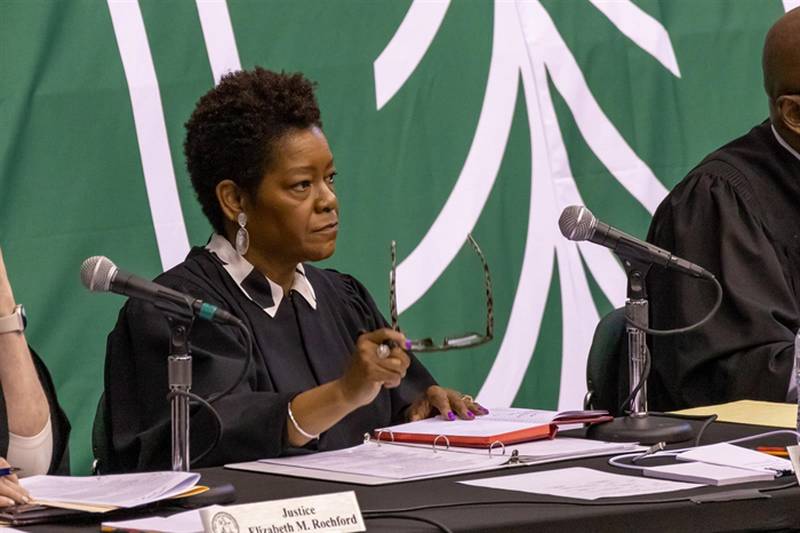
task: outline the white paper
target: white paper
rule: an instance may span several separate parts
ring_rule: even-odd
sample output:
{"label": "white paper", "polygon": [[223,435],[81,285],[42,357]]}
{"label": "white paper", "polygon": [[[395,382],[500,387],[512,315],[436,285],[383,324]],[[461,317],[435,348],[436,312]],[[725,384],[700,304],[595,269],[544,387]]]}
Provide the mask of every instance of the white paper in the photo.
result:
{"label": "white paper", "polygon": [[700,462],[686,462],[645,468],[642,472],[645,476],[719,486],[760,481],[772,480],[775,476],[775,472],[760,471],[712,464]]}
{"label": "white paper", "polygon": [[376,435],[382,431],[381,440],[391,440],[390,432],[419,434],[426,435],[443,435],[463,437],[490,437],[515,431],[523,430],[540,425],[529,421],[512,421],[488,419],[477,417],[473,420],[463,420],[459,419],[452,421],[442,419],[438,417],[435,417],[402,424],[375,430]]}
{"label": "white paper", "polygon": [[175,496],[195,486],[200,479],[200,475],[196,473],[163,471],[155,472],[84,477],[38,475],[21,479],[19,483],[28,490],[35,501],[53,501],[95,505],[108,505],[120,507],[133,507]]}
{"label": "white paper", "polygon": [[103,522],[101,526],[128,531],[145,531],[149,533],[203,533],[203,526],[199,509],[178,513],[168,517],[150,517],[125,521]]}
{"label": "white paper", "polygon": [[340,472],[400,480],[411,478],[438,475],[445,473],[469,472],[500,465],[508,461],[508,457],[498,456],[489,456],[485,449],[481,456],[443,451],[434,452],[430,446],[424,447],[401,446],[384,443],[379,445],[373,441],[357,446],[344,449],[291,457],[268,459],[261,460],[262,463],[301,467],[307,469]]}
{"label": "white paper", "polygon": [[581,467],[568,468],[458,482],[467,485],[548,495],[569,498],[589,500],[611,497],[625,497],[682,490],[692,489],[703,486],[697,484],[669,481],[628,475],[614,474]]}
{"label": "white paper", "polygon": [[798,483],[800,483],[800,445],[793,445],[791,446],[787,446],[787,450],[789,454],[791,462],[793,466],[796,478],[798,479]]}
{"label": "white paper", "polygon": [[791,460],[773,456],[753,450],[726,443],[721,443],[693,448],[677,455],[677,460],[692,461],[697,461],[712,464],[750,469],[760,471],[793,472]]}
{"label": "white paper", "polygon": [[[607,455],[647,450],[647,447],[641,446],[634,442],[627,443],[623,442],[617,443],[569,437],[556,436],[552,439],[543,439],[503,446],[497,445],[492,450],[492,455],[504,455],[509,458],[513,451],[517,451],[519,459],[524,462],[535,462],[565,458],[571,458],[584,457],[588,455]],[[477,455],[486,455],[490,452],[485,448],[451,447],[448,451],[452,453],[467,453]],[[431,444],[401,443],[393,443],[392,446],[410,446],[431,449]]]}

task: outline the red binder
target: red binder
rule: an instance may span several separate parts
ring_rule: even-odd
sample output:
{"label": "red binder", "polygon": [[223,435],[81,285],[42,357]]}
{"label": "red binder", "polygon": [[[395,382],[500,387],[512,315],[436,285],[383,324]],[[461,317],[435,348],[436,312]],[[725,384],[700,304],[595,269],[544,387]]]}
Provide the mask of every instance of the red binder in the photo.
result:
{"label": "red binder", "polygon": [[[461,434],[457,431],[449,431],[458,427],[455,423],[443,421],[435,426],[438,432],[417,432],[405,430],[408,425],[413,427],[413,423],[394,426],[375,430],[373,434],[376,439],[419,444],[434,444],[438,446],[454,446],[484,448],[552,438],[556,435],[559,425],[572,424],[596,424],[614,419],[605,411],[569,411],[560,413],[553,413],[548,422],[526,425],[524,415],[517,419],[521,427],[512,431],[491,433],[492,419],[488,417],[485,421],[479,418],[465,424],[481,424],[486,430],[479,435],[471,434]],[[516,409],[507,411],[517,411],[521,413],[528,410]],[[510,422],[507,417],[502,422]]]}

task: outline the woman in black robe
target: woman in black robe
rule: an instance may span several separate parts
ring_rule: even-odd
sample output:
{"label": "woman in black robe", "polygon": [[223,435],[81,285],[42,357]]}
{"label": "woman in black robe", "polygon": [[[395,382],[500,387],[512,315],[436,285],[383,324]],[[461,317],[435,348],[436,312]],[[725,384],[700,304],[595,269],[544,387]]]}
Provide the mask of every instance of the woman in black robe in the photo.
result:
{"label": "woman in black robe", "polygon": [[[334,253],[338,227],[338,205],[334,186],[335,166],[322,126],[312,83],[299,74],[276,73],[258,68],[226,75],[216,87],[200,99],[187,125],[185,148],[187,165],[198,199],[215,232],[205,247],[194,248],[184,262],[158,277],[157,282],[222,308],[242,320],[253,336],[253,359],[247,377],[229,394],[212,402],[224,425],[220,443],[194,467],[354,446],[372,429],[440,413],[445,418],[470,419],[486,411],[467,396],[439,386],[414,356],[404,349],[406,338],[388,326],[364,286],[349,275],[304,264],[330,257]],[[113,469],[126,471],[168,468],[170,444],[167,363],[169,328],[164,316],[149,303],[132,300],[125,305],[107,343],[104,414]],[[238,329],[197,320],[190,334],[193,359],[193,392],[207,398],[234,383],[248,356],[248,341]],[[208,448],[217,430],[209,413],[197,410],[191,421],[191,449],[194,456]]]}

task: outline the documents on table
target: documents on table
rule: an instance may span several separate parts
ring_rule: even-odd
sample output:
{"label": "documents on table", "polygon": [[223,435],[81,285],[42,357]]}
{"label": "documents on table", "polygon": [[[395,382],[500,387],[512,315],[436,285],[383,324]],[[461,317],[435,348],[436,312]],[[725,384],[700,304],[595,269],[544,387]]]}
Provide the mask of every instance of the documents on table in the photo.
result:
{"label": "documents on table", "polygon": [[[540,440],[516,444],[506,447],[497,447],[492,450],[492,454],[503,454],[509,458],[516,451],[515,457],[520,461],[527,464],[540,464],[570,459],[644,451],[647,447],[634,442],[610,442],[578,438],[558,436],[554,439]],[[452,452],[482,455],[488,454],[486,449],[463,447],[452,447],[448,450]],[[407,446],[422,447],[430,449],[430,444],[403,444]]]}
{"label": "documents on table", "polygon": [[647,467],[643,469],[643,474],[649,477],[704,484],[708,485],[721,486],[743,483],[766,481],[775,479],[775,472],[760,471],[692,461],[681,463],[658,466]]}
{"label": "documents on table", "polygon": [[431,443],[442,445],[480,447],[486,448],[499,444],[506,445],[542,439],[553,438],[559,424],[596,423],[612,419],[606,411],[575,411],[561,412],[516,408],[493,408],[489,414],[477,417],[473,420],[459,420],[451,421],[436,417],[377,429],[372,433],[378,440],[390,440],[398,442]]}
{"label": "documents on table", "polygon": [[430,478],[509,467],[518,464],[538,464],[574,458],[629,452],[642,449],[634,443],[612,443],[563,437],[552,440],[538,441],[490,450],[437,446],[369,441],[361,445],[345,449],[298,456],[269,459],[258,461],[225,465],[229,468],[309,478],[331,480],[370,485],[382,484]]}
{"label": "documents on table", "polygon": [[56,507],[84,510],[91,512],[104,512],[123,507],[134,507],[181,495],[195,488],[201,476],[197,473],[165,471],[142,473],[80,477],[39,475],[21,479],[20,484],[28,490],[36,503]]}
{"label": "documents on table", "polygon": [[548,495],[567,498],[590,500],[614,497],[626,497],[698,488],[702,485],[627,475],[615,474],[581,467],[568,468],[464,481],[458,482],[467,485]]}
{"label": "documents on table", "polygon": [[793,429],[797,428],[797,403],[783,403],[749,400],[741,400],[722,404],[686,409],[674,412],[678,414],[683,414],[697,416],[706,416],[714,414],[718,416],[716,421]]}
{"label": "documents on table", "polygon": [[299,468],[306,472],[306,477],[335,478],[334,474],[347,473],[392,481],[399,481],[432,477],[484,470],[496,468],[508,462],[509,457],[498,454],[490,455],[485,451],[480,455],[449,452],[443,449],[435,451],[429,447],[415,447],[370,441],[361,445],[344,449],[284,458],[266,459],[258,461],[265,464]]}
{"label": "documents on table", "polygon": [[676,458],[683,461],[697,461],[706,463],[760,471],[767,471],[775,473],[792,472],[793,470],[791,461],[787,459],[773,456],[746,448],[726,443],[720,443],[692,448],[684,452],[679,453]]}

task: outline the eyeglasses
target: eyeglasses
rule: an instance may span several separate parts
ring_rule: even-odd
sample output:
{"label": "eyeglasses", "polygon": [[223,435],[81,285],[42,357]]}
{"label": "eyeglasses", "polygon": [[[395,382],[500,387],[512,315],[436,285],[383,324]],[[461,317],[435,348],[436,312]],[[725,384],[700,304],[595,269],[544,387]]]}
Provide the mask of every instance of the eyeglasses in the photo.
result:
{"label": "eyeglasses", "polygon": [[[468,241],[479,258],[482,264],[484,273],[484,282],[486,297],[486,330],[484,335],[475,332],[454,336],[445,337],[439,345],[430,338],[415,340],[409,340],[409,350],[417,352],[433,352],[474,347],[489,342],[493,337],[494,324],[493,309],[493,300],[490,271],[485,258],[477,243],[469,233]],[[390,306],[391,324],[393,329],[399,330],[396,293],[396,241],[392,240],[391,245],[390,298]]]}

